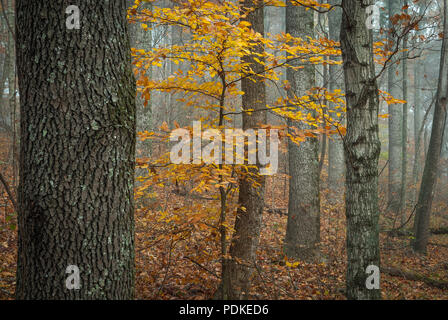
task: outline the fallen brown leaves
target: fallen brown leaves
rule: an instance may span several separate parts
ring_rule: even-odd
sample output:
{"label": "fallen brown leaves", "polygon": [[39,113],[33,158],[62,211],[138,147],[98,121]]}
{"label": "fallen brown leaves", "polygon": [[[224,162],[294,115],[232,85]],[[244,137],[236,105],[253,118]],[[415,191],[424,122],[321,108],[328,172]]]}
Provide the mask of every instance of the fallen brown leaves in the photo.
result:
{"label": "fallen brown leaves", "polygon": [[[198,220],[194,215],[184,224],[178,226],[175,216],[182,214],[182,207],[188,204],[198,210],[213,209],[214,201],[188,198],[169,191],[166,186],[157,191],[165,197],[156,201],[144,201],[138,198],[136,213],[136,299],[211,299],[219,284],[220,270],[218,232],[210,232],[215,221]],[[328,196],[324,190],[322,197],[321,234],[322,263],[311,264],[298,261],[286,263],[282,249],[287,217],[277,210],[264,213],[262,234],[258,251],[258,256],[254,269],[253,287],[251,293],[253,299],[344,299],[345,275],[345,217],[342,205],[330,205],[325,200]],[[392,237],[381,233],[382,265],[420,274],[433,279],[448,280],[448,235],[432,235],[427,256],[418,256],[409,251],[409,237]],[[14,295],[17,242],[16,230],[12,227],[16,224],[16,217],[4,191],[0,187],[0,299],[12,299]],[[448,290],[433,287],[422,281],[417,281],[382,273],[381,285],[384,299],[448,299]],[[268,208],[287,208],[285,177],[278,176],[268,179],[268,187],[265,195]],[[432,221],[433,227],[447,226],[446,211],[444,204],[436,204],[439,213]],[[0,154],[1,160],[7,162],[7,148],[2,148]],[[11,180],[11,169],[2,171]],[[2,138],[1,145],[6,146],[9,142]],[[162,220],[159,212],[165,212],[166,216]],[[382,225],[388,222],[382,218]]]}

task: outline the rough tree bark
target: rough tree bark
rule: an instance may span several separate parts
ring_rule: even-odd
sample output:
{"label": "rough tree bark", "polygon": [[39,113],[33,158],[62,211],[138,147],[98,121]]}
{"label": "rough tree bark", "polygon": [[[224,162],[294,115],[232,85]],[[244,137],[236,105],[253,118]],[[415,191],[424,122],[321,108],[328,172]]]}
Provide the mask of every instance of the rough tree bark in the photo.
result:
{"label": "rough tree bark", "polygon": [[346,164],[346,181],[347,185],[346,204],[347,232],[347,268],[346,285],[347,299],[377,299],[381,297],[379,289],[366,289],[366,271],[368,266],[373,265],[380,268],[379,238],[378,177],[378,160],[380,152],[380,142],[378,134],[378,117],[379,103],[378,92],[373,55],[373,41],[372,32],[366,28],[366,7],[373,4],[373,0],[342,0],[343,13],[341,28],[341,44],[345,79],[347,110],[347,133],[344,139],[344,145]]}
{"label": "rough tree bark", "polygon": [[[319,161],[318,153],[319,145],[317,138],[309,138],[298,145],[289,140],[288,147],[290,181],[289,186],[289,195],[287,228],[284,243],[284,251],[288,257],[309,261],[314,261],[319,258],[320,226]],[[295,37],[305,38],[314,36],[314,12],[302,6],[292,5],[288,0],[286,14],[286,32]],[[315,70],[312,64],[305,64],[297,60],[291,64],[304,67],[297,71],[287,68],[287,80],[291,87],[289,91],[290,97],[306,95],[306,91],[315,86]],[[311,129],[309,125],[289,120],[287,125],[302,130]]]}
{"label": "rough tree bark", "polygon": [[[16,295],[18,299],[129,299],[134,297],[134,233],[133,200],[135,140],[135,83],[132,73],[129,41],[127,32],[126,0],[105,1],[92,0],[74,1],[39,1],[17,0],[17,59],[19,83],[21,95],[21,127],[18,252],[17,283]],[[65,22],[71,16],[65,13],[67,6],[75,3],[80,9],[80,29],[68,29]],[[77,265],[80,272],[80,289],[68,290],[66,284],[68,265]]]}
{"label": "rough tree bark", "polygon": [[[265,177],[258,174],[258,170],[253,170],[251,178],[256,180],[259,185],[255,186],[250,180],[244,177],[240,178],[237,215],[229,253],[231,257],[223,267],[226,268],[226,274],[223,280],[223,299],[246,299],[249,292],[252,276],[255,270],[254,265],[261,227],[264,204]],[[244,110],[249,109],[258,110],[266,108],[266,91],[263,79],[259,75],[242,80],[242,90],[244,94],[242,98],[242,105]],[[262,1],[245,0],[242,4],[244,8],[257,8],[248,14],[246,20],[251,23],[253,30],[264,35],[264,14]],[[243,112],[243,130],[257,128],[266,123],[266,111],[256,111],[250,114]],[[261,74],[264,69],[263,65],[255,61],[253,56],[246,56],[245,60],[251,63],[254,72]],[[261,53],[264,49],[261,44],[255,50]]]}
{"label": "rough tree bark", "polygon": [[433,119],[432,130],[425,163],[421,185],[416,210],[416,214],[414,222],[414,232],[415,238],[412,242],[413,250],[419,253],[426,253],[427,246],[430,233],[429,228],[431,210],[437,176],[439,171],[438,166],[442,148],[444,129],[446,123],[448,91],[448,45],[446,36],[448,35],[448,0],[444,0],[444,36],[442,44],[440,63],[438,87]]}

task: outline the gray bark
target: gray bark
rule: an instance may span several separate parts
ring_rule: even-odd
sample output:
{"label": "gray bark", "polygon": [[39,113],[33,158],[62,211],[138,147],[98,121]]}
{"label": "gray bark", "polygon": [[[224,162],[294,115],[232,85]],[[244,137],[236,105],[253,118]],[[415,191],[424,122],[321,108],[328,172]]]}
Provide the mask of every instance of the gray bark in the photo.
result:
{"label": "gray bark", "polygon": [[[402,171],[401,175],[402,177],[401,181],[400,198],[400,208],[401,224],[405,224],[407,220],[406,210],[406,206],[407,173],[407,162],[408,128],[408,104],[407,102],[402,105],[402,163],[401,167]],[[402,71],[403,100],[407,101],[408,97],[408,64],[407,60],[408,36],[406,35],[403,39],[403,51]],[[403,0],[403,7],[407,6],[407,0]],[[404,11],[407,13],[407,9]]]}
{"label": "gray bark", "polygon": [[[107,2],[92,0],[77,1],[81,14],[80,29],[67,30],[65,10],[68,4],[62,1],[39,1],[17,0],[17,56],[18,76],[21,95],[21,127],[19,207],[18,226],[18,258],[16,295],[18,299],[131,299],[134,295],[134,228],[133,203],[135,136],[135,82],[132,72],[126,16],[126,0],[118,0]],[[68,290],[66,286],[66,268],[71,264],[79,267],[81,289]]]}
{"label": "gray bark", "polygon": [[416,214],[414,222],[414,232],[415,238],[412,242],[413,248],[417,253],[426,253],[427,246],[430,233],[429,231],[430,217],[433,197],[437,180],[437,175],[439,171],[438,166],[442,148],[444,130],[446,122],[448,91],[448,45],[446,35],[448,35],[448,1],[444,0],[444,36],[442,44],[440,63],[438,87],[431,134],[422,180],[419,196],[416,209]]}
{"label": "gray bark", "polygon": [[[2,73],[0,77],[0,128],[5,129],[11,133],[12,129],[11,120],[10,103],[13,97],[11,89],[15,83],[15,43],[14,36],[10,31],[10,27],[14,27],[14,8],[12,0],[4,0],[3,4],[5,5],[4,11],[4,15],[1,13],[1,19],[5,25],[5,30],[7,42],[2,69]],[[8,80],[8,96],[3,97],[6,86],[6,80]]]}
{"label": "gray bark", "polygon": [[[342,138],[338,135],[333,135],[329,141],[329,164],[328,179],[330,195],[330,202],[342,202],[345,189],[345,175],[344,154]],[[340,8],[336,8],[329,12],[329,35],[331,40],[339,41],[339,37],[342,13]],[[342,66],[337,65],[329,65],[329,89],[332,91],[338,89],[344,90]],[[330,1],[331,5],[336,3],[339,1]],[[333,112],[332,116],[337,117]]]}
{"label": "gray bark", "polygon": [[412,200],[415,202],[417,201],[419,178],[420,180],[421,164],[421,160],[422,140],[423,140],[421,128],[423,121],[423,106],[421,103],[421,61],[416,61],[414,64],[414,79],[415,83],[414,94],[414,131],[415,151],[414,155],[413,172],[413,184],[414,184]]}
{"label": "gray bark", "polygon": [[[141,26],[142,23],[138,22],[129,25],[130,46],[137,49],[142,49],[148,52],[152,50],[152,30],[144,30]],[[136,119],[136,124],[137,132],[146,131],[144,130],[152,131],[152,105],[151,100],[147,102],[146,106],[144,105],[145,101],[138,92],[136,100],[136,110],[137,114]],[[136,152],[136,158],[144,157],[148,157],[152,155],[151,149],[152,145],[150,140],[141,141],[140,139],[137,139]],[[136,176],[144,176],[146,173],[146,169],[136,168]],[[141,9],[146,9],[150,10],[152,8],[152,4],[148,3],[141,3]],[[152,65],[146,71],[146,76],[151,79],[152,77]],[[128,5],[133,5],[130,1]],[[136,182],[137,186],[139,183],[137,180]]]}
{"label": "gray bark", "polygon": [[[388,194],[389,198],[389,208],[391,212],[398,214],[400,207],[401,191],[402,169],[402,109],[400,105],[392,104],[389,107],[389,190]],[[401,99],[402,93],[400,86],[402,82],[401,79],[402,76],[397,64],[391,64],[388,69],[388,92],[395,98]],[[395,27],[390,23],[390,18],[400,12],[401,5],[401,1],[395,0],[389,0],[388,7],[389,17],[389,28]]]}
{"label": "gray bark", "polygon": [[[319,163],[319,143],[317,138],[309,138],[298,145],[289,140],[288,147],[290,184],[289,188],[288,219],[284,247],[284,251],[288,257],[309,261],[313,261],[319,258],[320,226]],[[293,6],[288,0],[288,6],[286,12],[286,32],[296,37],[306,38],[314,36],[314,12],[301,6]],[[307,90],[315,86],[315,71],[313,65],[297,61],[292,64],[305,67],[297,71],[287,68],[287,79],[291,87],[289,91],[290,97],[305,95]],[[299,122],[294,122],[289,120],[287,124],[301,130],[312,129],[309,125]]]}
{"label": "gray bark", "polygon": [[347,113],[347,133],[344,139],[344,146],[346,162],[346,181],[347,185],[346,204],[347,232],[347,264],[346,291],[348,299],[381,299],[380,289],[368,289],[366,285],[367,276],[366,271],[368,266],[373,265],[380,268],[379,238],[378,177],[378,160],[381,148],[378,133],[378,115],[379,107],[378,88],[375,73],[375,67],[373,57],[373,39],[372,32],[368,30],[365,24],[366,18],[366,7],[373,4],[373,0],[342,0],[343,14],[341,28],[341,43],[346,89]]}

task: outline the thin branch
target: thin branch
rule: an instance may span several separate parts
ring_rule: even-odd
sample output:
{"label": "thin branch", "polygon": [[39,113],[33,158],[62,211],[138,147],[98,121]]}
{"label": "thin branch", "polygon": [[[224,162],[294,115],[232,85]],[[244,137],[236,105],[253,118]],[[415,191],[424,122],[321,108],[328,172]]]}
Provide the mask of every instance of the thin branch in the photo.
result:
{"label": "thin branch", "polygon": [[18,207],[14,197],[7,182],[1,172],[0,173],[0,180],[2,183],[7,193],[10,200],[13,205],[15,211],[18,212]]}

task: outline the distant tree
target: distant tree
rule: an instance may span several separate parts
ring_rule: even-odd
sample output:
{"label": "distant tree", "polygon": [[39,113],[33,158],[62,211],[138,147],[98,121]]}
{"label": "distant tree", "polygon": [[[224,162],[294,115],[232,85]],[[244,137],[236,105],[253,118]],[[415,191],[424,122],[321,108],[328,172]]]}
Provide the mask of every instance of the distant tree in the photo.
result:
{"label": "distant tree", "polygon": [[[330,192],[330,199],[332,202],[337,201],[342,201],[345,187],[345,182],[344,175],[345,171],[344,158],[344,153],[342,139],[338,135],[334,135],[329,140],[329,153],[328,158],[329,162],[328,177],[328,184]],[[340,7],[336,7],[328,13],[329,27],[329,36],[331,40],[339,41],[339,37],[342,13]],[[343,72],[341,66],[332,64],[334,65],[329,65],[329,88],[331,92],[337,89],[343,89]],[[334,5],[339,1],[332,0],[328,2]]]}
{"label": "distant tree", "polygon": [[[406,190],[407,186],[407,167],[408,159],[407,155],[408,139],[408,105],[407,101],[408,97],[408,56],[407,52],[408,48],[408,35],[406,34],[403,39],[402,68],[402,99],[406,101],[402,107],[402,153],[401,176],[400,201],[400,211],[401,223],[405,224],[407,220],[406,208],[407,194]],[[404,11],[407,15],[408,11],[408,4],[407,0],[404,0],[402,4],[403,4]]]}
{"label": "distant tree", "polygon": [[[388,152],[389,158],[389,183],[388,198],[389,208],[391,212],[398,214],[400,210],[402,171],[402,164],[403,160],[402,155],[402,122],[403,118],[401,105],[397,104],[391,104],[389,107],[389,148]],[[396,55],[392,58],[394,63],[388,66],[388,92],[395,98],[402,99],[402,91],[401,87],[403,74],[399,69],[397,64],[395,63],[400,55]],[[401,12],[401,1],[397,0],[388,0],[389,26],[390,30],[398,28],[393,23],[393,16]],[[394,42],[394,36],[391,31],[389,34],[389,41]]]}
{"label": "distant tree", "polygon": [[443,29],[443,36],[440,61],[439,76],[436,100],[432,125],[431,136],[425,163],[421,185],[416,210],[416,214],[414,222],[414,234],[415,238],[412,242],[413,248],[417,253],[426,253],[427,246],[430,232],[429,231],[430,219],[433,197],[434,199],[434,191],[439,171],[439,162],[442,149],[444,131],[446,123],[447,112],[448,78],[448,45],[446,36],[448,35],[448,1],[444,0],[443,13],[444,24]]}

